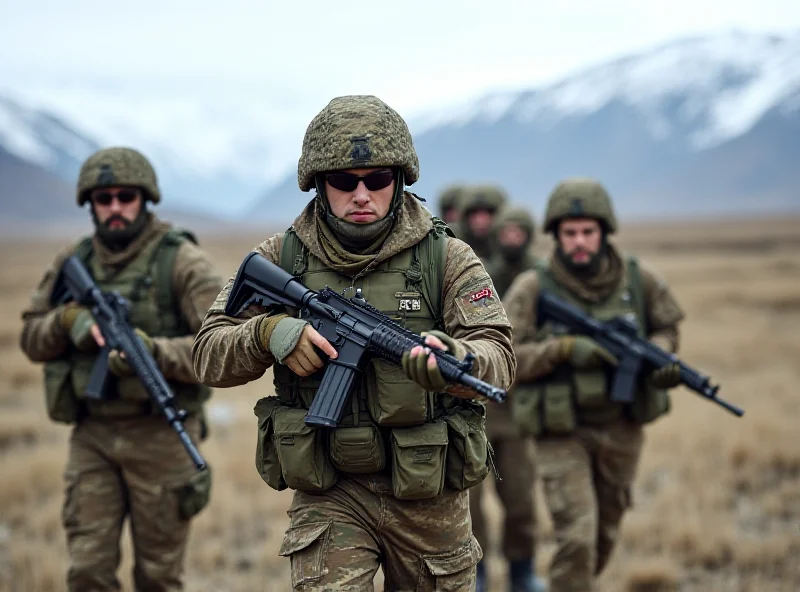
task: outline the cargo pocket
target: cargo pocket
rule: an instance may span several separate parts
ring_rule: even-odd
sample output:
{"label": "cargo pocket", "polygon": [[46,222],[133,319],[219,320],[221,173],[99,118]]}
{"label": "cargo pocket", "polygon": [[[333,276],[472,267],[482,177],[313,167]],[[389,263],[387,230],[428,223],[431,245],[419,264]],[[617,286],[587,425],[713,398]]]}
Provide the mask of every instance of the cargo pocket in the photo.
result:
{"label": "cargo pocket", "polygon": [[184,520],[188,520],[196,515],[206,507],[210,499],[212,480],[210,466],[205,469],[193,475],[186,484],[182,486],[179,496],[179,515]]}
{"label": "cargo pocket", "polygon": [[273,411],[274,441],[282,472],[284,481],[289,488],[310,492],[319,492],[327,490],[336,482],[337,475],[324,446],[325,431],[307,425],[304,421],[306,410],[279,406]]}
{"label": "cargo pocket", "polygon": [[531,436],[538,436],[542,430],[541,419],[542,385],[520,385],[510,393],[512,418],[522,435]]}
{"label": "cargo pocket", "polygon": [[330,458],[335,468],[346,473],[364,474],[377,472],[385,468],[386,458],[383,440],[380,432],[376,426],[370,425],[361,427],[348,427],[331,430],[330,435]]}
{"label": "cargo pocket", "polygon": [[427,392],[406,377],[401,367],[379,359],[373,359],[367,370],[367,378],[369,386],[367,390],[367,401],[369,412],[372,418],[378,425],[391,427],[398,426],[411,426],[423,424],[427,418]]}
{"label": "cargo pocket", "polygon": [[546,383],[543,388],[544,392],[543,411],[543,425],[544,431],[550,434],[565,434],[573,431],[576,426],[576,417],[572,399],[572,388],[569,383]]}
{"label": "cargo pocket", "polygon": [[577,406],[582,409],[589,409],[606,406],[609,400],[608,393],[607,375],[602,371],[579,371],[574,373],[573,377],[575,388]]}
{"label": "cargo pocket", "polygon": [[455,552],[444,554],[423,556],[422,558],[425,568],[420,575],[420,580],[417,587],[418,592],[459,592],[469,589],[475,577],[475,567],[483,556],[483,552],[474,536],[471,536],[469,542]]}
{"label": "cargo pocket", "polygon": [[396,428],[391,431],[392,443],[392,483],[394,496],[399,499],[411,500],[432,498],[443,492],[445,469],[445,461],[448,445],[447,423],[438,421],[408,428]]}
{"label": "cargo pocket", "polygon": [[45,363],[44,368],[45,398],[47,414],[51,420],[61,423],[72,424],[77,422],[79,414],[79,402],[74,393],[71,377],[71,364],[65,360],[58,360]]}
{"label": "cargo pocket", "polygon": [[325,565],[331,522],[323,522],[291,527],[286,532],[278,554],[285,557],[290,557],[291,563],[292,588],[296,589],[305,584],[312,583],[327,574],[327,566]]}
{"label": "cargo pocket", "polygon": [[448,427],[449,438],[446,460],[446,482],[449,487],[458,491],[462,491],[480,483],[487,475],[489,471],[488,454],[488,440],[486,435],[483,416],[471,409],[463,409],[452,415],[443,418]]}
{"label": "cargo pocket", "polygon": [[255,465],[259,474],[264,482],[274,489],[280,491],[286,489],[287,485],[283,478],[281,466],[274,439],[273,413],[280,404],[278,397],[261,398],[254,407],[254,412],[258,419],[258,427]]}

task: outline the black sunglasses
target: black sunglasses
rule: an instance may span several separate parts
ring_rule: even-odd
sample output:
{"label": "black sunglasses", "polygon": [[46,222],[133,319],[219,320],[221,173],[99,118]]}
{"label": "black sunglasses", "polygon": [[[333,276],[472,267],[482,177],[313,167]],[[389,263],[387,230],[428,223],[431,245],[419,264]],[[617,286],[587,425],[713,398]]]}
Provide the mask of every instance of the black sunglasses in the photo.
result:
{"label": "black sunglasses", "polygon": [[127,204],[133,202],[138,197],[139,192],[135,190],[131,190],[123,189],[125,190],[120,190],[115,193],[107,192],[100,192],[92,195],[92,199],[96,204],[104,206],[110,205],[115,196],[119,202],[123,204]]}
{"label": "black sunglasses", "polygon": [[395,175],[393,171],[388,170],[378,171],[363,176],[342,172],[330,173],[325,176],[328,183],[337,190],[348,192],[354,191],[357,187],[360,181],[363,181],[366,188],[371,191],[377,191],[388,187],[394,179]]}

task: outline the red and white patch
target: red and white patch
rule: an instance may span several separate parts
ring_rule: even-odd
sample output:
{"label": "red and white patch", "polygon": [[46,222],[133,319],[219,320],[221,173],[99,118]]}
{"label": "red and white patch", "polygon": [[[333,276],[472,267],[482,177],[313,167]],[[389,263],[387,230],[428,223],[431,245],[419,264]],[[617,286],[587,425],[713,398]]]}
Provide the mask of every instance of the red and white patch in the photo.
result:
{"label": "red and white patch", "polygon": [[470,293],[468,297],[471,303],[476,303],[479,301],[492,297],[493,293],[490,288],[484,288],[478,291]]}

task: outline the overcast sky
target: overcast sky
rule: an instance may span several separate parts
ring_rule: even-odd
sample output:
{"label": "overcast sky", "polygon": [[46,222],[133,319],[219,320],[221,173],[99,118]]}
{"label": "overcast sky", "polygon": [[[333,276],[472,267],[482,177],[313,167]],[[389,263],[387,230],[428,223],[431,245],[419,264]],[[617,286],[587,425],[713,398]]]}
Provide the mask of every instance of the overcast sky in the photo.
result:
{"label": "overcast sky", "polygon": [[404,113],[483,92],[550,81],[573,70],[684,35],[734,29],[783,32],[800,29],[800,0],[614,0],[545,2],[533,0],[407,0],[388,2],[364,2],[315,0],[259,1],[231,0],[138,0],[134,2],[75,0],[0,0],[0,77],[16,86],[35,79],[92,80],[97,84],[111,84],[117,81],[180,84],[185,80],[213,85],[218,91],[265,93],[265,106],[305,106],[315,112],[336,94],[375,93]]}

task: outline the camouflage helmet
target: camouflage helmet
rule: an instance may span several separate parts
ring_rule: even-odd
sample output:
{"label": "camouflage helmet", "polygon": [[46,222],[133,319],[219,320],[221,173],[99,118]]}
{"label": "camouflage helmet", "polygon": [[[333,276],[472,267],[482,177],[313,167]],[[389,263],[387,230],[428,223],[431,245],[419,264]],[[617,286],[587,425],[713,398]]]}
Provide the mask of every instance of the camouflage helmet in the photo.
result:
{"label": "camouflage helmet", "polygon": [[460,185],[451,185],[444,188],[439,195],[438,204],[439,210],[442,215],[444,215],[445,211],[451,208],[456,210],[460,210],[467,192],[467,187]]}
{"label": "camouflage helmet", "polygon": [[160,200],[160,194],[156,174],[150,162],[139,152],[133,149],[124,147],[111,147],[99,150],[90,156],[83,164],[80,171],[77,186],[77,202],[80,207],[89,200],[90,193],[93,189],[106,186],[129,186],[136,187],[143,191],[145,199],[157,204]]}
{"label": "camouflage helmet", "polygon": [[473,210],[480,209],[487,209],[496,212],[502,209],[508,200],[506,192],[502,188],[492,185],[477,185],[466,190],[461,206],[464,215]]}
{"label": "camouflage helmet", "polygon": [[321,172],[354,168],[381,167],[399,167],[403,169],[405,185],[411,185],[419,179],[419,162],[407,124],[396,111],[375,96],[367,95],[352,95],[334,98],[315,116],[307,128],[298,165],[298,185],[303,192],[315,187],[314,176]]}
{"label": "camouflage helmet", "polygon": [[544,232],[554,232],[559,221],[565,218],[593,218],[598,220],[602,223],[609,234],[617,231],[617,222],[610,198],[606,190],[598,181],[588,178],[572,178],[561,181],[550,194],[545,217],[544,226]]}
{"label": "camouflage helmet", "polygon": [[493,228],[494,232],[499,236],[500,229],[505,225],[511,223],[517,224],[527,232],[531,241],[535,238],[535,221],[533,217],[525,207],[515,205],[511,205],[504,208],[497,216],[494,221]]}

